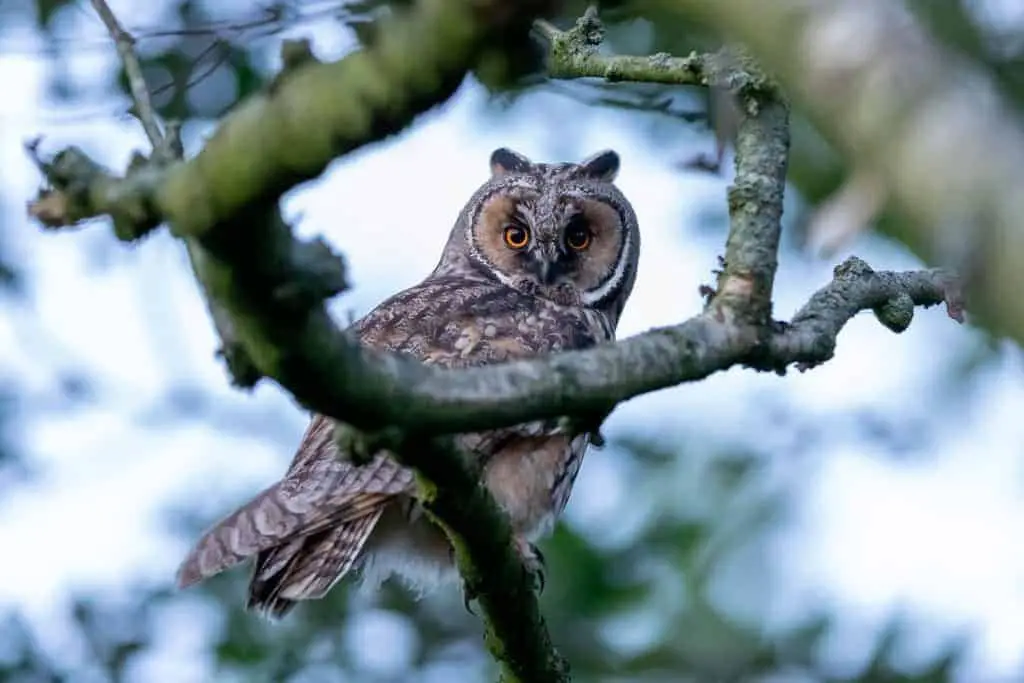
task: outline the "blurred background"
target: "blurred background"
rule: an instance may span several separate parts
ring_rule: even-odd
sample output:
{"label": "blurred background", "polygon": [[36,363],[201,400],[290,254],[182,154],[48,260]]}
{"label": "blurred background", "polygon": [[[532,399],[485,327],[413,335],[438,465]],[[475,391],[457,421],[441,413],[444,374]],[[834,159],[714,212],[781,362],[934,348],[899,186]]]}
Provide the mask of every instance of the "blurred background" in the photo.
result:
{"label": "blurred background", "polygon": [[[1024,681],[1024,365],[1019,349],[951,321],[937,308],[919,311],[908,332],[893,336],[865,312],[843,330],[834,360],[811,372],[780,377],[737,370],[620,405],[607,424],[608,446],[589,455],[562,523],[543,547],[550,568],[542,607],[578,681]],[[105,30],[85,0],[0,0],[0,273],[0,681],[477,682],[495,678],[477,619],[464,611],[455,587],[418,601],[397,587],[367,594],[340,583],[324,601],[304,605],[276,626],[243,612],[245,568],[181,593],[173,589],[174,569],[202,528],[284,473],[308,419],[289,397],[267,385],[245,394],[230,389],[183,248],[161,232],[133,249],[116,242],[106,224],[59,235],[45,234],[24,215],[41,181],[22,145],[40,135],[45,153],[73,143],[115,169],[148,145],[129,109],[123,74]],[[623,156],[619,184],[635,204],[644,239],[638,283],[619,330],[622,337],[699,312],[699,285],[711,282],[727,229],[725,193],[732,172],[729,158],[718,175],[692,162],[715,153],[706,92],[696,89],[525,78],[521,87],[496,93],[471,77],[451,102],[423,117],[402,135],[352,154],[286,198],[286,214],[303,236],[324,235],[347,256],[356,288],[331,304],[342,323],[429,272],[463,202],[486,176],[489,152],[507,145],[538,160],[575,160],[610,146]],[[335,59],[356,48],[381,9],[379,1],[109,0],[134,36],[162,115],[183,121],[187,153],[196,153],[225,111],[273,77],[283,37],[309,37],[319,58]],[[867,235],[825,260],[806,245],[809,212],[841,184],[847,169],[797,112],[775,315],[789,317],[847,255],[855,253],[879,269],[915,269],[922,264],[896,242]],[[1024,10],[1017,1],[919,0],[907,4],[946,46],[987,67],[1013,102],[1024,103]],[[697,27],[645,9],[640,1],[603,4],[609,48],[620,53],[687,52],[717,44]],[[584,7],[570,2],[563,27]]]}

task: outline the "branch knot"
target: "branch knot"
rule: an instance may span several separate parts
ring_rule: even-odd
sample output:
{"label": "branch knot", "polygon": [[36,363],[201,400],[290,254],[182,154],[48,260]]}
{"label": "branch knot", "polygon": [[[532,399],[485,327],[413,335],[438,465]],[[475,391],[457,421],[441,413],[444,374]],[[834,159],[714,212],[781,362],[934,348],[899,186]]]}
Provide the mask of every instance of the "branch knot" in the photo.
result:
{"label": "branch knot", "polygon": [[288,280],[274,288],[272,295],[275,301],[289,308],[305,311],[347,290],[349,286],[346,275],[346,269],[343,257],[332,249],[326,241],[319,237],[307,242],[292,242],[292,258],[288,266]]}

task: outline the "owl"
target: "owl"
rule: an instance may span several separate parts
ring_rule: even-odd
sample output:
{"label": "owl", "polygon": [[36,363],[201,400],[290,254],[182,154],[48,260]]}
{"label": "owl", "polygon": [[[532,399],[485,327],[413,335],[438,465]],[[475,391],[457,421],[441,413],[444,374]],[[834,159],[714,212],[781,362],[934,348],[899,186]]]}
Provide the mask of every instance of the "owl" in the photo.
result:
{"label": "owl", "polygon": [[[352,326],[361,344],[409,355],[425,363],[454,369],[595,346],[614,339],[616,326],[635,281],[640,245],[638,223],[630,202],[613,183],[621,164],[617,153],[606,149],[579,163],[536,163],[509,148],[499,148],[490,155],[490,177],[472,196],[459,214],[436,267],[422,282],[386,300]],[[457,576],[452,550],[444,533],[428,519],[417,501],[414,474],[384,451],[359,464],[340,452],[331,419],[314,414],[285,476],[207,531],[198,541],[178,570],[178,584],[183,588],[254,557],[246,607],[272,619],[284,616],[300,601],[322,598],[344,575],[353,572],[373,588],[392,575],[419,594]],[[590,438],[587,434],[568,433],[558,421],[541,421],[457,437],[458,446],[479,462],[483,481],[508,516],[525,566],[542,573],[542,558],[534,543],[549,532],[566,505]]]}

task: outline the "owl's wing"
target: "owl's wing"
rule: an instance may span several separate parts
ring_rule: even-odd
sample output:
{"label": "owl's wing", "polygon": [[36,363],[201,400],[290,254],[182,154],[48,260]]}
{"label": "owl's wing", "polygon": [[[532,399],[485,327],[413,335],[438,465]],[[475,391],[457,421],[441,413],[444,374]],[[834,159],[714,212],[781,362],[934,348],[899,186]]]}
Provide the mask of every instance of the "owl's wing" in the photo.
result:
{"label": "owl's wing", "polygon": [[552,509],[555,517],[559,516],[563,511],[568,501],[576,478],[580,469],[584,455],[590,443],[590,436],[586,434],[581,434],[571,438],[562,451],[562,459],[553,483],[551,494]]}
{"label": "owl's wing", "polygon": [[313,535],[297,537],[286,543],[259,554],[250,584],[247,608],[262,611],[274,618],[282,618],[299,600],[320,598],[353,567],[363,547],[383,513],[384,505],[377,505],[370,513]]}

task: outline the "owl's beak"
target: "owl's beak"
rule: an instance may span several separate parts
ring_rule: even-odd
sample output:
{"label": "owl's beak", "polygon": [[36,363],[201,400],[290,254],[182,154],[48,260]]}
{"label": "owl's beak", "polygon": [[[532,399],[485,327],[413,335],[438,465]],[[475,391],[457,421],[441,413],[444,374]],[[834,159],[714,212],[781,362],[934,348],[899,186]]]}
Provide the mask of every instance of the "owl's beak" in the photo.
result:
{"label": "owl's beak", "polygon": [[548,249],[540,247],[532,251],[534,271],[539,283],[545,286],[551,286],[561,275],[563,270],[558,259],[557,249]]}

